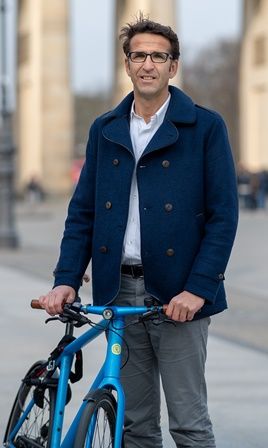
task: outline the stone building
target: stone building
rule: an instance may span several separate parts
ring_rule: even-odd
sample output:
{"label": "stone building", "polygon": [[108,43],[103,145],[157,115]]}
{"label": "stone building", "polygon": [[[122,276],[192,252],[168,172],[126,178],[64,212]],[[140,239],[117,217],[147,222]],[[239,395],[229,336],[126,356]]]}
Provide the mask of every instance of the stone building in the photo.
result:
{"label": "stone building", "polygon": [[268,123],[267,119],[268,115],[268,0],[244,0],[243,7],[243,29],[241,57],[240,96],[240,156],[241,161],[246,168],[252,171],[258,171],[262,169],[268,169]]}

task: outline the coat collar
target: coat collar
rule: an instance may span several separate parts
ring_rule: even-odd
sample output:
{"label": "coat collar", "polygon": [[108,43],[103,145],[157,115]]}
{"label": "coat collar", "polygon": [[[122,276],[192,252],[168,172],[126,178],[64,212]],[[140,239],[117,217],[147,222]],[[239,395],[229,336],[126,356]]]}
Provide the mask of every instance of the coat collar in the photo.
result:
{"label": "coat collar", "polygon": [[[164,121],[149,143],[144,152],[143,155],[171,144],[175,143],[178,138],[178,130],[174,123],[187,124],[193,124],[196,120],[196,111],[195,106],[191,99],[179,89],[173,86],[169,86],[171,97],[169,105]],[[114,110],[105,115],[107,121],[103,128],[103,133],[104,137],[128,149],[133,155],[133,150],[129,130],[129,116],[134,96],[133,92],[130,92]]]}

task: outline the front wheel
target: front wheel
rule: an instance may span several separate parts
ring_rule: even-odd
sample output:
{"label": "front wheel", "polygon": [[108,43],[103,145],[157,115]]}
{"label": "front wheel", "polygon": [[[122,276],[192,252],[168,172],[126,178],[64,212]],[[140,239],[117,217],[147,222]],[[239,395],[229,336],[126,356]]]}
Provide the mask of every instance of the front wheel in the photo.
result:
{"label": "front wheel", "polygon": [[[51,433],[56,397],[56,389],[52,387],[48,387],[37,389],[36,384],[36,380],[42,369],[44,361],[38,361],[28,371],[19,389],[11,411],[4,439],[4,443],[9,447],[8,443],[12,442],[14,446],[19,448],[30,447],[40,447],[49,448]],[[10,435],[22,416],[27,406],[33,401],[34,403],[26,418],[17,432],[10,441]]]}
{"label": "front wheel", "polygon": [[115,427],[116,417],[116,402],[114,396],[108,391],[104,389],[100,389],[95,391],[87,397],[87,403],[80,420],[75,441],[74,448],[112,448],[114,445]]}

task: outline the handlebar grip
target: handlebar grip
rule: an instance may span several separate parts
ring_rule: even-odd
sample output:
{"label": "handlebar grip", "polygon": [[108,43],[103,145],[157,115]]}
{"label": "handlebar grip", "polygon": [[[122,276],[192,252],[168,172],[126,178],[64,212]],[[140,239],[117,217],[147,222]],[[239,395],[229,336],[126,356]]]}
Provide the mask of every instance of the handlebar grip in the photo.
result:
{"label": "handlebar grip", "polygon": [[40,309],[44,310],[43,309],[40,304],[38,299],[33,299],[30,304],[31,308],[36,309]]}

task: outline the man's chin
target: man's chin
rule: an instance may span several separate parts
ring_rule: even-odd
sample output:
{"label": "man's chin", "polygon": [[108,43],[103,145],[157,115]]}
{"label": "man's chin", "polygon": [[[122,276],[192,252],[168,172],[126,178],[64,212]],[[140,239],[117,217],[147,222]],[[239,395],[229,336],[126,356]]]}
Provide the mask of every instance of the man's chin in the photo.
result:
{"label": "man's chin", "polygon": [[137,90],[137,93],[144,98],[149,99],[153,97],[154,97],[157,92],[157,91],[152,85],[151,87],[147,86],[146,88],[141,88]]}

